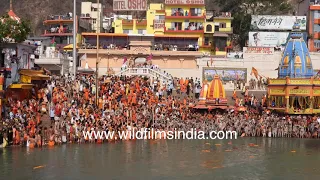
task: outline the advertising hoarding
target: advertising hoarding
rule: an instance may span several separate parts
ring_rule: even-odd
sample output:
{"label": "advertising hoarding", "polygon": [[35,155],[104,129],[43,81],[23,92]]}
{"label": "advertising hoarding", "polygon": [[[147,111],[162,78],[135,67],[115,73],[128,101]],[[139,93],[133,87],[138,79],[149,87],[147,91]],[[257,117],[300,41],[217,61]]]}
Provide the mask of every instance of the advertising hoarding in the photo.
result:
{"label": "advertising hoarding", "polygon": [[248,54],[270,54],[270,55],[274,53],[274,48],[272,47],[244,47],[243,49],[243,53]]}
{"label": "advertising hoarding", "polygon": [[274,47],[285,46],[289,37],[290,32],[249,32],[249,42],[248,46],[253,47]]}
{"label": "advertising hoarding", "polygon": [[252,15],[251,26],[252,29],[255,30],[292,30],[293,25],[297,22],[300,26],[301,31],[302,30],[306,30],[307,22],[307,20],[306,16],[285,16],[267,15]]}
{"label": "advertising hoarding", "polygon": [[195,5],[204,5],[205,3],[205,1],[203,0],[165,0],[165,4],[168,5],[178,5],[182,4]]}
{"label": "advertising hoarding", "polygon": [[147,0],[113,0],[113,11],[147,11]]}
{"label": "advertising hoarding", "polygon": [[246,83],[247,75],[247,69],[245,68],[215,68],[209,67],[207,68],[203,68],[203,80],[212,81],[215,75],[221,76],[220,77],[223,82],[235,81],[236,80],[245,81]]}

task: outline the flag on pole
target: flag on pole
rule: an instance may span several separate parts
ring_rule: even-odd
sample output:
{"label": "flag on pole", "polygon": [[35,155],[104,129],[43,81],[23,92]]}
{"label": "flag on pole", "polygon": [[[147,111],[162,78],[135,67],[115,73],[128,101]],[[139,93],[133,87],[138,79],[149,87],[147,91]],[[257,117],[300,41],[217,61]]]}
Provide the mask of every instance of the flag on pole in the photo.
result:
{"label": "flag on pole", "polygon": [[53,37],[52,41],[51,39],[51,44],[54,44],[55,42],[55,37]]}
{"label": "flag on pole", "polygon": [[82,60],[86,60],[87,58],[87,54],[85,52],[85,54],[81,56],[80,61]]}
{"label": "flag on pole", "polygon": [[250,74],[250,75],[254,75],[258,80],[258,70],[253,67],[252,66],[252,70]]}
{"label": "flag on pole", "polygon": [[147,62],[148,61],[152,60],[153,56],[151,53],[147,58]]}
{"label": "flag on pole", "polygon": [[124,57],[123,63],[124,65],[127,61],[127,57]]}

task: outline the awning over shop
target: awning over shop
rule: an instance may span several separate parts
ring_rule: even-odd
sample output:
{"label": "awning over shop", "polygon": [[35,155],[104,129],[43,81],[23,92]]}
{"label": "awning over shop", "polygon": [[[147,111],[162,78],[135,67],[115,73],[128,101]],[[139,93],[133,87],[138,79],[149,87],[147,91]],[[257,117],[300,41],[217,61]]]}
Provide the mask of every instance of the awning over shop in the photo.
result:
{"label": "awning over shop", "polygon": [[25,83],[31,83],[32,80],[50,80],[50,76],[44,74],[44,71],[40,70],[41,71],[33,70],[20,70],[20,72],[19,72],[21,76],[20,77],[20,82]]}
{"label": "awning over shop", "polygon": [[[68,44],[70,45],[64,46],[64,50],[68,50],[73,49],[73,44]],[[80,47],[76,46],[77,49]]]}
{"label": "awning over shop", "polygon": [[229,37],[229,35],[225,33],[215,33],[214,32],[213,37]]}
{"label": "awning over shop", "polygon": [[34,84],[12,84],[7,88],[12,89],[32,89],[33,85]]}

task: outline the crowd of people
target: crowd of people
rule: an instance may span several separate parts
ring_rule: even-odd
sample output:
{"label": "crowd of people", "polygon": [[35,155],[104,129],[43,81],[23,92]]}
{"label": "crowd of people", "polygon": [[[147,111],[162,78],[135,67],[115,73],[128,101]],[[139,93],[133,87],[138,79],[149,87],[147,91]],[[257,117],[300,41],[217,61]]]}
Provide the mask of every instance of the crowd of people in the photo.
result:
{"label": "crowd of people", "polygon": [[312,116],[300,116],[292,117],[273,114],[262,107],[264,103],[253,96],[249,96],[247,89],[243,94],[245,103],[241,104],[237,95],[233,95],[236,105],[248,107],[246,112],[238,112],[233,109],[226,111],[200,111],[192,108],[197,102],[201,89],[200,79],[182,79],[174,78],[168,83],[150,79],[146,77],[106,76],[99,78],[97,88],[94,75],[78,75],[75,79],[71,77],[52,76],[41,89],[31,91],[32,99],[17,99],[9,98],[3,114],[3,122],[0,127],[0,140],[3,148],[6,144],[21,145],[31,147],[40,147],[44,145],[52,146],[63,143],[75,143],[112,141],[116,139],[99,139],[91,141],[83,136],[83,131],[126,131],[143,128],[153,128],[157,130],[189,130],[195,128],[208,132],[213,130],[218,131],[236,130],[240,136],[287,137],[312,138],[320,138],[320,128],[317,119]]}

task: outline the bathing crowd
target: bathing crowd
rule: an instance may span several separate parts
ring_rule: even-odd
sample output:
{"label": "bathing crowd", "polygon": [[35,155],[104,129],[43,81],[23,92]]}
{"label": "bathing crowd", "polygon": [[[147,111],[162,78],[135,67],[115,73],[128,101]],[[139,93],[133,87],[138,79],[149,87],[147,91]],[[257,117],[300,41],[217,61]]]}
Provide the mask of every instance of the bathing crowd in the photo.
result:
{"label": "bathing crowd", "polygon": [[[144,77],[106,76],[99,78],[99,87],[95,85],[95,75],[79,75],[75,78],[52,76],[40,90],[32,90],[32,98],[27,100],[21,100],[9,98],[3,114],[3,122],[0,126],[0,144],[21,145],[32,147],[39,147],[45,145],[52,146],[63,143],[82,143],[90,141],[83,137],[82,131],[126,131],[133,128],[153,128],[159,130],[189,130],[193,127],[206,132],[213,131],[219,131],[236,130],[239,135],[246,136],[285,137],[314,138],[320,138],[320,128],[316,117],[310,116],[297,116],[293,117],[277,115],[269,112],[262,107],[265,96],[260,100],[253,95],[249,96],[247,89],[240,98],[234,93],[233,98],[238,105],[247,107],[246,112],[238,112],[232,109],[227,111],[208,111],[195,110],[191,107],[195,105],[201,89],[200,80],[196,79],[180,79],[174,78],[167,84]],[[107,141],[98,139],[92,142],[101,143]]]}

